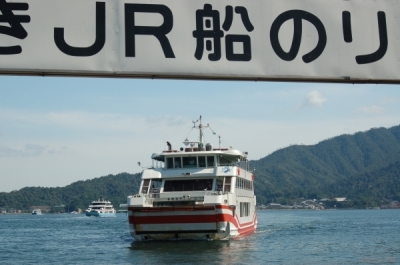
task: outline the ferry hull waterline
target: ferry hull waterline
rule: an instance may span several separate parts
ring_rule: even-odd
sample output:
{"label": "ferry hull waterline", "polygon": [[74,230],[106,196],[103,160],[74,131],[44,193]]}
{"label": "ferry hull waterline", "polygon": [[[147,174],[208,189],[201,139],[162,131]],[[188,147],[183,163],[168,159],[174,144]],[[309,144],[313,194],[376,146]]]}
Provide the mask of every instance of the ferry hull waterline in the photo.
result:
{"label": "ferry hull waterline", "polygon": [[[171,144],[167,142],[168,150],[152,155],[153,163],[152,167],[144,169],[141,175],[141,185],[137,194],[128,196],[127,201],[129,227],[131,236],[137,241],[156,240],[175,240],[180,239],[213,240],[234,239],[254,233],[257,227],[256,200],[254,193],[254,175],[249,169],[247,153],[230,148],[214,148],[210,143],[204,144],[204,130],[208,128],[214,133],[209,125],[203,126],[200,115],[200,120],[193,122],[193,128],[199,129],[199,140],[192,142],[185,138],[184,145],[189,147],[173,150]],[[219,146],[221,142],[219,137]]]}

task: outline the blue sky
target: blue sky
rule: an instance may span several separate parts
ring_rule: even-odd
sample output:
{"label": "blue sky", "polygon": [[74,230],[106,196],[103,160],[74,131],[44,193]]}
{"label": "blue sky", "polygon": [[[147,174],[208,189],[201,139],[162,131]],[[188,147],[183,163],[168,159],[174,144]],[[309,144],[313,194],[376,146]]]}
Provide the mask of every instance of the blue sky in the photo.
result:
{"label": "blue sky", "polygon": [[315,144],[325,139],[343,134],[350,134],[376,127],[390,127],[400,124],[400,88],[396,85],[367,85],[271,82],[204,81],[131,79],[48,77],[0,76],[0,192],[7,192],[28,186],[61,187],[74,182],[122,172],[135,173],[140,172],[139,161],[145,166],[151,165],[150,155],[167,149],[166,140],[178,150],[186,136],[196,141],[197,133],[191,132],[192,122],[202,114],[204,123],[209,123],[217,135],[212,135],[210,130],[206,131],[206,141],[216,146],[220,134],[223,145],[249,152],[249,158],[255,160],[264,157],[278,149],[294,144]]}

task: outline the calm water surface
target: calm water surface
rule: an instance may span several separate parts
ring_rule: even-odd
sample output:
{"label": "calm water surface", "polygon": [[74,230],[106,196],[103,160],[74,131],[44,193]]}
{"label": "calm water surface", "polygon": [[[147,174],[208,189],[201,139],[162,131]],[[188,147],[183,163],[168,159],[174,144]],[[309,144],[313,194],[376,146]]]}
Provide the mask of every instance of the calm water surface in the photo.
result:
{"label": "calm water surface", "polygon": [[295,210],[291,211],[258,211],[258,231],[250,236],[239,240],[217,241],[135,242],[128,233],[128,226],[126,214],[118,214],[116,218],[98,218],[67,214],[34,216],[30,215],[0,215],[0,264],[171,264],[331,264],[400,264],[400,210],[354,210],[318,211]]}

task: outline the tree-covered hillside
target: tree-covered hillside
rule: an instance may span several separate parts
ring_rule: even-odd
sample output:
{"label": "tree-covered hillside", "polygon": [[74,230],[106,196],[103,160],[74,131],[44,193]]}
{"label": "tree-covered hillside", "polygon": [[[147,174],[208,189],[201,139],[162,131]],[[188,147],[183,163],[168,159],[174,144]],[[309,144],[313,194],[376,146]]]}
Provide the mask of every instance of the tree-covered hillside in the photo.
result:
{"label": "tree-covered hillside", "polygon": [[256,168],[256,184],[259,202],[265,203],[270,202],[279,202],[283,203],[298,198],[347,197],[354,200],[366,197],[377,201],[385,199],[392,200],[399,200],[399,175],[395,175],[400,171],[400,126],[396,126],[389,129],[383,128],[372,129],[366,132],[359,132],[353,135],[343,135],[324,141],[312,146],[296,145],[279,150],[268,156],[257,161],[252,161],[252,167]]}
{"label": "tree-covered hillside", "polygon": [[75,182],[65,187],[48,188],[42,187],[26,187],[18,191],[14,191],[9,193],[0,193],[0,207],[19,209],[29,209],[30,206],[52,206],[64,204],[66,209],[72,210],[82,209],[86,209],[92,201],[102,196],[107,200],[111,201],[114,207],[118,207],[120,203],[125,203],[128,195],[137,193],[140,182],[140,174],[134,174],[122,173],[117,175],[110,175],[90,180]]}

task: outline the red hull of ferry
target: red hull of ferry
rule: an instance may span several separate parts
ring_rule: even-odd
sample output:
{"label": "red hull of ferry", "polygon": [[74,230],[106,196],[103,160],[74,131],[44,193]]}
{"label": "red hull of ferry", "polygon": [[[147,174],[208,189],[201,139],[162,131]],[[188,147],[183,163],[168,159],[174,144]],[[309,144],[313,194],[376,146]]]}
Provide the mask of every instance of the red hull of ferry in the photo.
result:
{"label": "red hull of ferry", "polygon": [[213,206],[195,206],[173,207],[128,207],[129,219],[129,223],[131,227],[131,232],[137,235],[152,234],[165,234],[169,233],[173,234],[196,233],[224,233],[226,227],[230,227],[231,234],[227,234],[227,238],[232,238],[245,236],[254,232],[256,228],[256,214],[253,215],[252,221],[245,223],[240,223],[237,215],[233,216],[231,207],[223,205],[217,205]]}

